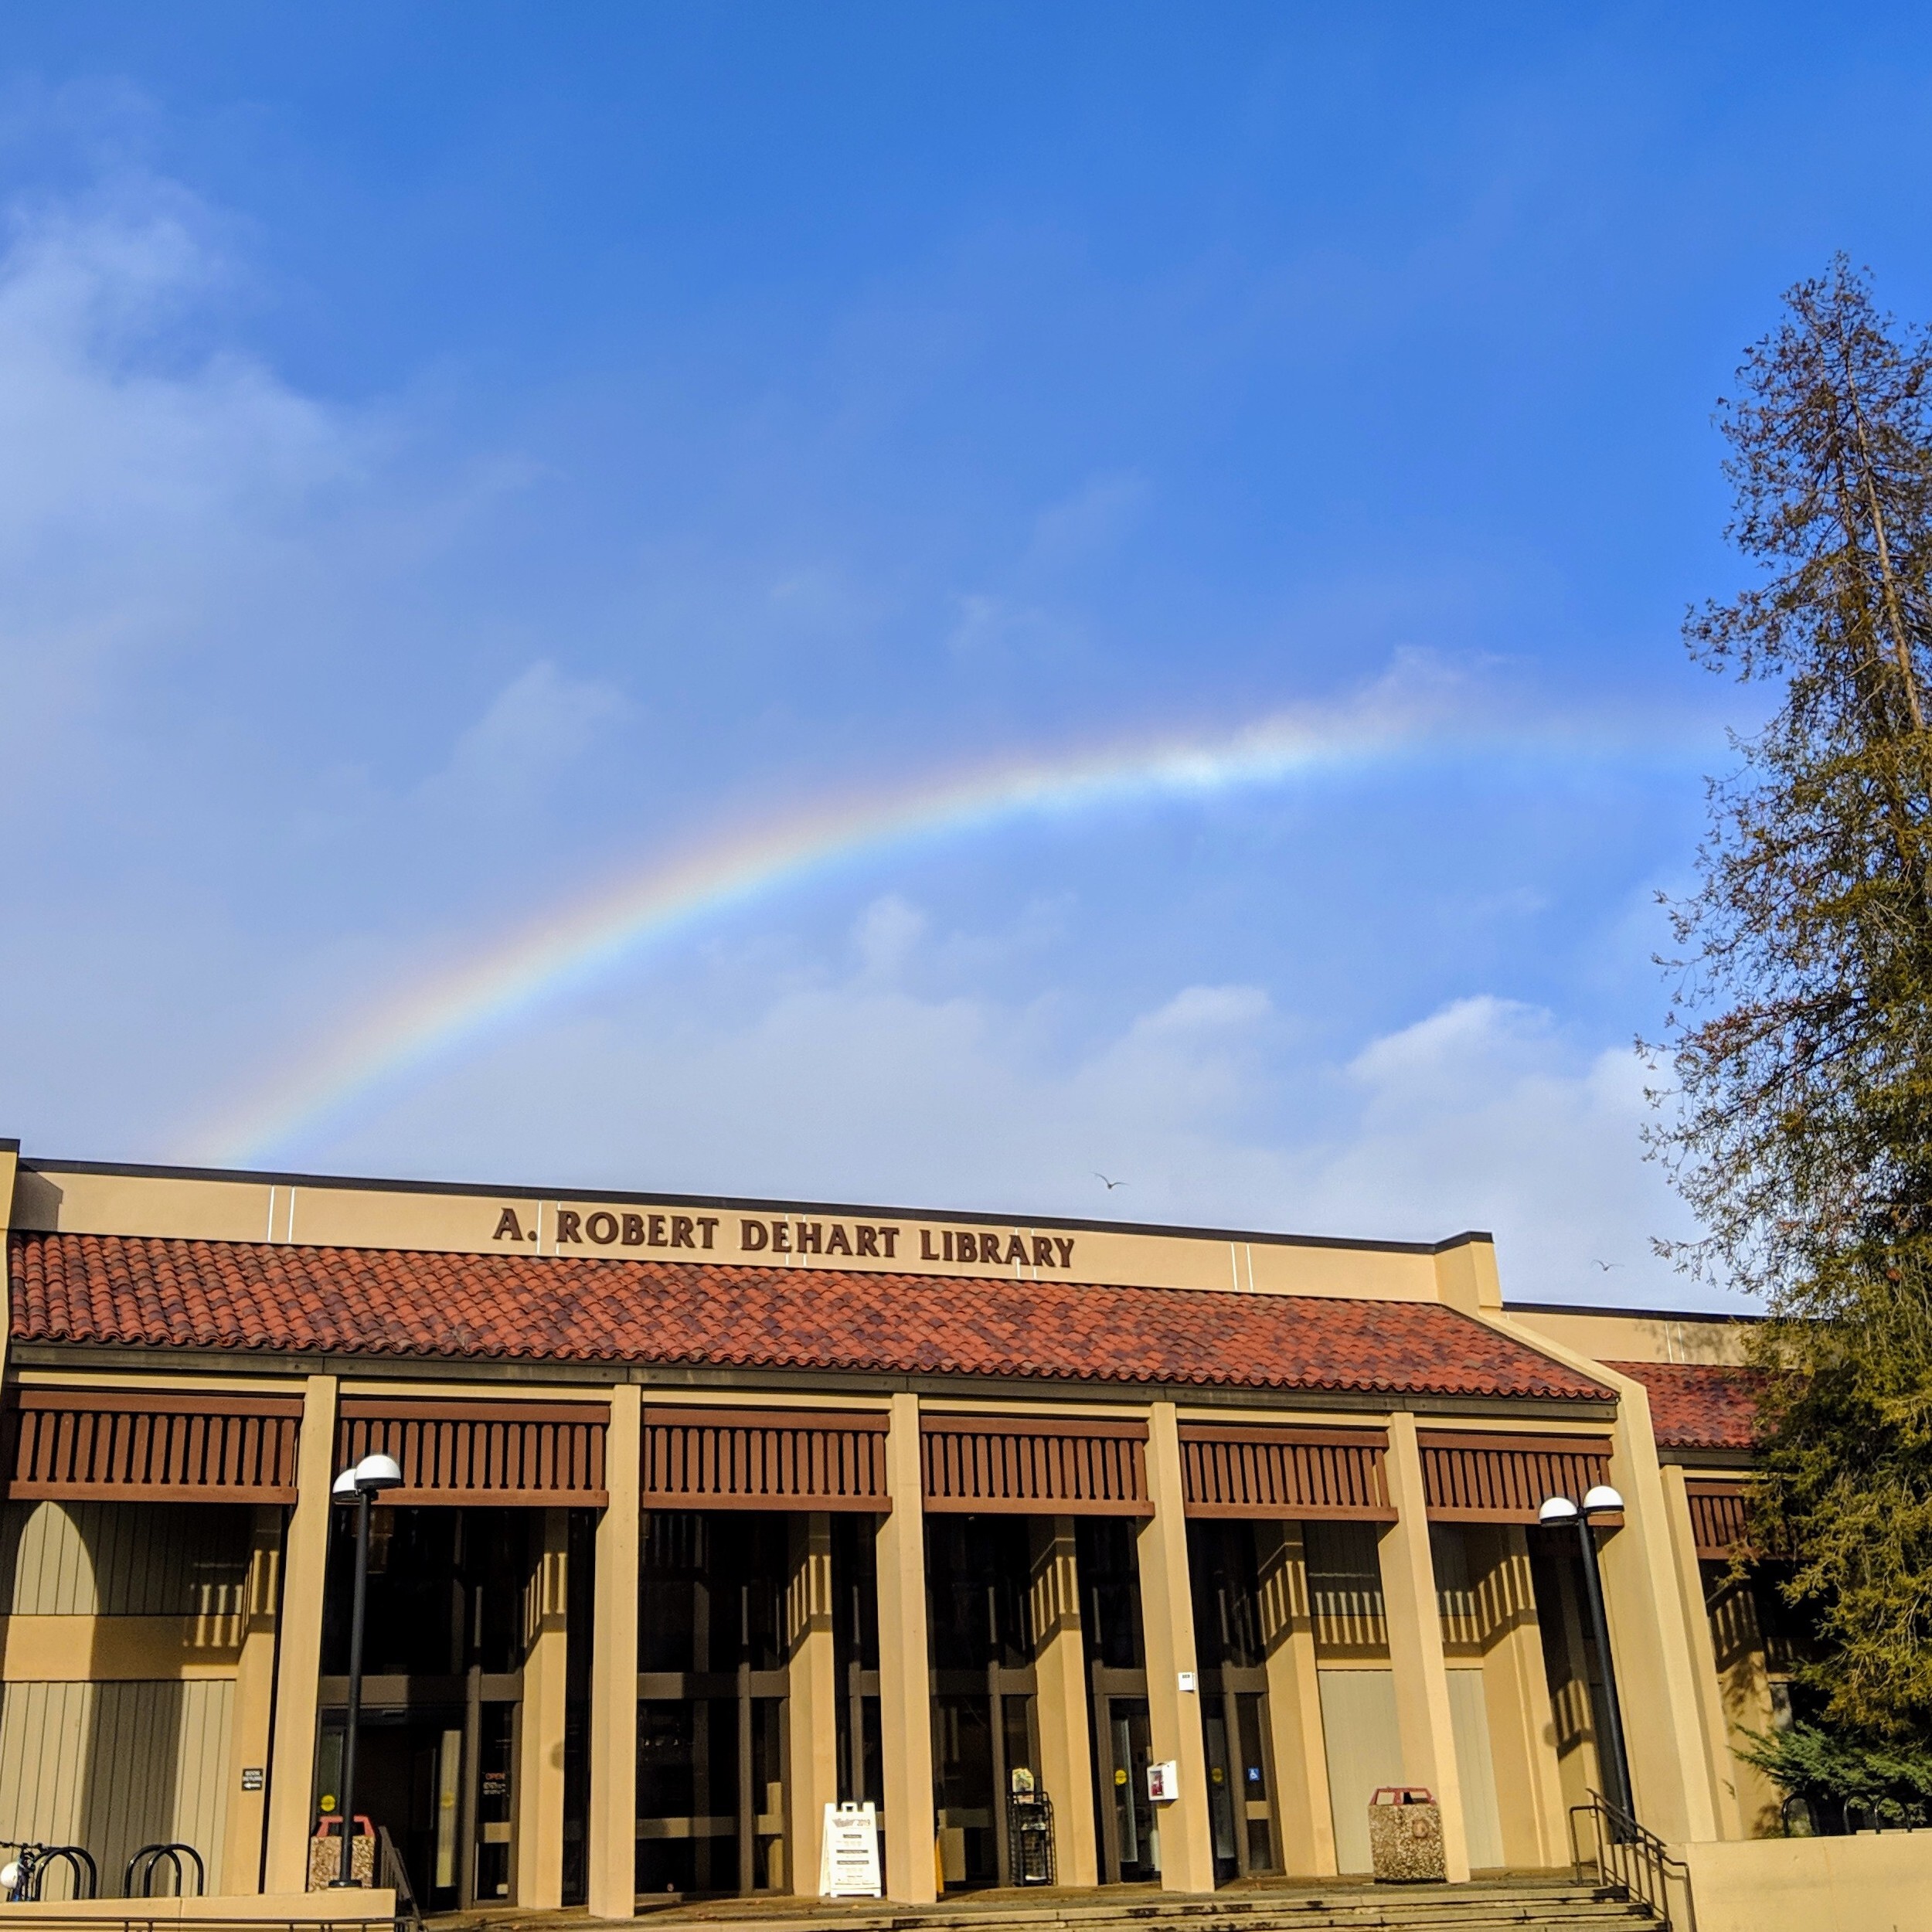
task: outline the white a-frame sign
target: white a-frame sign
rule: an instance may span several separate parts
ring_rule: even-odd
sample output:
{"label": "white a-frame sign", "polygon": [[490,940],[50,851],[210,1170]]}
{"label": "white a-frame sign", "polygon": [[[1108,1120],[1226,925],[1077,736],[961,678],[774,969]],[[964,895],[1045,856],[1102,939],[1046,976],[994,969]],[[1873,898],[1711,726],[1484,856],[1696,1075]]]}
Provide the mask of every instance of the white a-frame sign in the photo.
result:
{"label": "white a-frame sign", "polygon": [[876,1811],[872,1802],[828,1804],[825,1806],[819,1893],[824,1897],[879,1897],[882,1893]]}

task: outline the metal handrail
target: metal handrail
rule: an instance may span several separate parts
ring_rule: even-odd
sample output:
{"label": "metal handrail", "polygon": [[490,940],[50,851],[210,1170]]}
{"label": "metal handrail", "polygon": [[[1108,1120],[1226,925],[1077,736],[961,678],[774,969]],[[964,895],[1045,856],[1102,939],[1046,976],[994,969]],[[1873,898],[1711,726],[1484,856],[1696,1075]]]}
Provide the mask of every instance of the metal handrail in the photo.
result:
{"label": "metal handrail", "polygon": [[[1600,1883],[1616,1886],[1625,1897],[1642,1903],[1658,1920],[1661,1932],[1695,1932],[1696,1920],[1689,1865],[1670,1855],[1665,1842],[1628,1813],[1592,1790],[1586,1803],[1569,1808],[1574,1876],[1580,1883],[1585,1863],[1577,1838],[1577,1821],[1579,1813],[1590,1817],[1594,1839],[1594,1866]],[[1673,1884],[1681,1889],[1683,1906],[1682,1920],[1673,1918],[1670,1893]]]}
{"label": "metal handrail", "polygon": [[396,1927],[408,1925],[420,1932],[424,1920],[408,1876],[407,1869],[386,1825],[377,1826],[379,1883],[395,1892]]}

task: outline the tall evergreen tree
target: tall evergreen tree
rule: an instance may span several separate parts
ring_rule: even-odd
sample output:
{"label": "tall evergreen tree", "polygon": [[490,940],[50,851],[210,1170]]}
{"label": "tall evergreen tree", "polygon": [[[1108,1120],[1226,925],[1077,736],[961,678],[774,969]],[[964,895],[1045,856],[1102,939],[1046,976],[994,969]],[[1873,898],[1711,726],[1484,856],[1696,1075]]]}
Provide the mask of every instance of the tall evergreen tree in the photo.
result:
{"label": "tall evergreen tree", "polygon": [[1733,600],[1692,613],[1685,640],[1708,668],[1776,684],[1777,702],[1757,733],[1733,740],[1740,768],[1708,788],[1711,827],[1699,854],[1702,889],[1672,910],[1680,947],[1676,996],[1664,1043],[1676,1086],[1652,1141],[1707,1232],[1682,1252],[1690,1265],[1764,1297],[1773,1316],[1757,1343],[1767,1377],[1757,1498],[1760,1531],[1796,1554],[1790,1594],[1815,1612],[1823,1645],[1808,1670],[1837,1721],[1886,1735],[1932,1726],[1932,342],[1876,311],[1866,279],[1840,257],[1825,276],[1793,287],[1781,326],[1747,355],[1737,397],[1719,406],[1736,506],[1729,536],[1764,576]]}

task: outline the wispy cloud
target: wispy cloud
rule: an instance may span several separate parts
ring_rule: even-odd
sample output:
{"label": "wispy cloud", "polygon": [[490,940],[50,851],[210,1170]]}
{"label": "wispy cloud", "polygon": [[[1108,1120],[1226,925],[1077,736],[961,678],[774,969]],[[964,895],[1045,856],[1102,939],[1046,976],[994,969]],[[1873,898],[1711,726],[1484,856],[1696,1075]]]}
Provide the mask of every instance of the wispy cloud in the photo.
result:
{"label": "wispy cloud", "polygon": [[[1488,995],[1457,1002],[1332,1061],[1304,1016],[1280,1012],[1264,988],[1235,984],[1188,985],[1100,1038],[1084,1041],[1065,1002],[920,990],[948,935],[926,910],[896,899],[875,903],[857,922],[845,973],[801,985],[748,964],[668,1008],[647,988],[545,1024],[437,1075],[335,1145],[342,1162],[376,1170],[406,1158],[434,1173],[566,1176],[583,1185],[713,1191],[724,1175],[747,1192],[888,1202],[1205,1223],[1304,1233],[1433,1240],[1472,1226],[1497,1231],[1511,1295],[1632,1302],[1684,1299],[1685,1288],[1650,1255],[1647,1236],[1681,1228],[1682,1212],[1640,1150],[1641,1076],[1632,1056],[1579,1043],[1545,1011]],[[1094,1169],[1124,1183],[1108,1193]]]}

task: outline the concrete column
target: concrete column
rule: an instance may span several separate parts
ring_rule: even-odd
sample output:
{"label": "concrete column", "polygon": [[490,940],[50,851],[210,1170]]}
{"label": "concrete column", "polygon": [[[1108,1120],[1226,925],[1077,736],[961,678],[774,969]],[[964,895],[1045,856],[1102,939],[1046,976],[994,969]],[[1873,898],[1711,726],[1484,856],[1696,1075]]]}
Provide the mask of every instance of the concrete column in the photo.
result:
{"label": "concrete column", "polygon": [[1675,1464],[1660,1467],[1668,1538],[1679,1602],[1692,1656],[1699,1694],[1698,1713],[1719,1835],[1727,1838],[1750,1835],[1743,1828],[1734,1761],[1731,1757],[1720,1674],[1704,1593],[1683,1468]]}
{"label": "concrete column", "polygon": [[1212,1893],[1215,1886],[1205,1740],[1198,1691],[1181,1692],[1178,1680],[1183,1672],[1198,1682],[1185,1509],[1185,1490],[1175,1406],[1159,1401],[1150,1406],[1147,1471],[1154,1515],[1141,1522],[1136,1541],[1146,1662],[1152,1757],[1178,1765],[1179,1798],[1156,1808],[1163,1889],[1185,1893]]}
{"label": "concrete column", "polygon": [[1338,1871],[1303,1531],[1300,1523],[1257,1526],[1261,1614],[1266,1655],[1274,1788],[1270,1795],[1285,1870],[1296,1876],[1329,1877]]}
{"label": "concrete column", "polygon": [[1644,1385],[1542,1335],[1516,1330],[1502,1316],[1491,1316],[1489,1324],[1612,1388],[1617,1397],[1617,1418],[1613,1430],[1611,1481],[1626,1502],[1626,1523],[1602,1540],[1601,1568],[1638,1813],[1641,1822],[1670,1842],[1709,1840],[1718,1835],[1718,1815],[1705,1745],[1699,1672],[1672,1551],[1664,1485]]}
{"label": "concrete column", "polygon": [[1714,1839],[1719,1833],[1710,1766],[1705,1749],[1699,1670],[1684,1611],[1673,1552],[1662,1471],[1658,1461],[1647,1398],[1641,1383],[1594,1370],[1619,1387],[1618,1418],[1613,1434],[1611,1481],[1626,1502],[1624,1526],[1600,1539],[1600,1565],[1638,1818],[1669,1842]]}
{"label": "concrete column", "polygon": [[605,1461],[608,1502],[597,1529],[591,1679],[587,1860],[587,1911],[592,1919],[630,1919],[636,1910],[636,1794],[641,1451],[640,1389],[628,1383],[613,1388]]}
{"label": "concrete column", "polygon": [[[1724,1588],[1713,1607],[1711,1629],[1715,1654],[1719,1660],[1724,1717],[1732,1734],[1768,1732],[1774,1726],[1775,1709],[1756,1590],[1747,1581]],[[1744,1839],[1781,1836],[1784,1794],[1767,1774],[1732,1754],[1733,1777],[1725,1794],[1735,1807],[1737,1836]]]}
{"label": "concrete column", "polygon": [[1098,1858],[1095,1834],[1088,1687],[1073,1518],[1060,1517],[1032,1519],[1032,1605],[1041,1784],[1054,1808],[1056,1876],[1061,1885],[1088,1886],[1098,1883]]}
{"label": "concrete column", "polygon": [[1440,1805],[1447,1876],[1451,1882],[1467,1881],[1471,1872],[1442,1638],[1440,1611],[1430,1549],[1424,1485],[1414,1417],[1405,1410],[1391,1416],[1386,1466],[1389,1491],[1399,1519],[1384,1530],[1379,1546],[1392,1670],[1406,1782],[1430,1788]]}
{"label": "concrete column", "polygon": [[560,1907],[563,1873],[564,1767],[566,1715],[569,1513],[565,1509],[543,1511],[539,1560],[525,1596],[525,1651],[516,1734],[511,1881],[512,1896],[518,1907],[553,1910]]}
{"label": "concrete column", "polygon": [[1529,1566],[1526,1531],[1519,1526],[1501,1526],[1478,1532],[1464,1530],[1482,1578],[1478,1590],[1485,1628],[1484,1691],[1505,1862],[1513,1868],[1552,1867],[1568,1863],[1566,1821],[1555,1744],[1555,1726]]}
{"label": "concrete column", "polygon": [[893,1509],[880,1522],[877,1541],[878,1617],[886,1895],[896,1902],[915,1904],[934,1902],[937,1895],[929,1645],[926,1596],[919,1400],[914,1394],[893,1396],[887,1444],[888,1485]]}
{"label": "concrete column", "polygon": [[795,1514],[791,1522],[791,1575],[788,1605],[787,1723],[789,1730],[787,1848],[789,1889],[798,1896],[818,1896],[821,1859],[824,1806],[838,1798],[837,1679],[834,1640],[831,1516],[825,1512]]}
{"label": "concrete column", "polygon": [[306,1891],[308,1848],[313,1829],[321,1632],[334,1464],[337,1377],[324,1375],[306,1379],[298,1453],[298,1498],[287,1525],[279,1611],[274,1733],[270,1759],[264,1889],[269,1893],[300,1893]]}
{"label": "concrete column", "polygon": [[[263,1786],[269,1763],[281,1553],[281,1509],[276,1505],[256,1507],[243,1609],[240,1651],[236,1668],[230,1736],[229,1775],[223,1872],[211,1876],[217,1889],[230,1896],[257,1894],[262,1887],[267,1794]],[[263,1774],[254,1791],[243,1789],[243,1772],[252,1768]]]}

